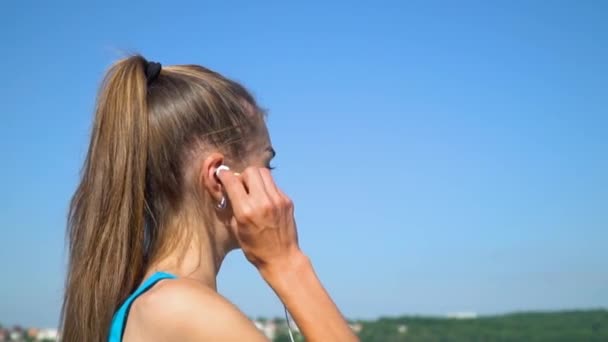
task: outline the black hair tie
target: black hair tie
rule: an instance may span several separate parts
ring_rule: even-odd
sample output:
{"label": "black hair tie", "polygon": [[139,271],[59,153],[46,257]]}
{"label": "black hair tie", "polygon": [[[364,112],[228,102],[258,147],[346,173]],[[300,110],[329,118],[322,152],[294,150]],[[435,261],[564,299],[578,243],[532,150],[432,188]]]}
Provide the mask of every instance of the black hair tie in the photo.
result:
{"label": "black hair tie", "polygon": [[162,67],[160,63],[156,62],[146,62],[145,67],[145,73],[147,81],[148,86],[149,85],[157,78],[160,73]]}

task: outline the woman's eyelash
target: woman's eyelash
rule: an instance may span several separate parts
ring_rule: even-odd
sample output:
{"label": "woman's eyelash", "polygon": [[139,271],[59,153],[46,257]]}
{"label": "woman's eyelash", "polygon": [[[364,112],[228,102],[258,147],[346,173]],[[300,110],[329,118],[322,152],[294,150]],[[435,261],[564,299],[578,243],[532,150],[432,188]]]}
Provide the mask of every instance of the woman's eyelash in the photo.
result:
{"label": "woman's eyelash", "polygon": [[272,170],[276,169],[276,167],[272,165],[267,165],[267,168],[272,171]]}

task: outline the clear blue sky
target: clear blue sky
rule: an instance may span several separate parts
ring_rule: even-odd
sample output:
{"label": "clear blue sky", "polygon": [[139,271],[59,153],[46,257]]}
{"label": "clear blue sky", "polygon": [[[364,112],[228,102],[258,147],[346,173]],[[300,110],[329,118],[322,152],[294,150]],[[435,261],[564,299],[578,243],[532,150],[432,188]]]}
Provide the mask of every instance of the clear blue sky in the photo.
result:
{"label": "clear blue sky", "polygon": [[[365,318],[409,313],[436,314],[466,310],[487,314],[521,310],[608,307],[608,4],[604,1],[426,1],[301,3],[267,2],[123,2],[3,1],[0,7],[1,74],[0,111],[0,323],[51,326],[57,323],[65,268],[64,229],[67,204],[74,189],[86,149],[96,89],[106,68],[125,52],[137,51],[164,64],[200,63],[245,83],[270,111],[269,126],[278,156],[276,178],[296,203],[302,248],[310,255],[322,280],[346,315]],[[219,278],[219,290],[251,316],[281,314],[280,303],[238,251],[228,256]]]}

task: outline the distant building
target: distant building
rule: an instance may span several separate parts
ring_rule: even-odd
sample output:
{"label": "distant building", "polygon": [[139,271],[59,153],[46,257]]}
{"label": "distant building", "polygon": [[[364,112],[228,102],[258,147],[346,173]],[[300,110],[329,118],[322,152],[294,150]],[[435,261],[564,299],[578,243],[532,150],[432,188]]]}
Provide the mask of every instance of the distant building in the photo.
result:
{"label": "distant building", "polygon": [[473,319],[477,318],[477,314],[474,312],[455,312],[451,313],[448,313],[447,317],[451,319]]}
{"label": "distant building", "polygon": [[270,320],[264,321],[256,320],[252,322],[254,323],[254,324],[265,336],[271,340],[276,336],[277,328],[277,326],[274,320]]}
{"label": "distant building", "polygon": [[353,323],[349,324],[350,328],[356,333],[359,333],[362,329],[363,328],[361,323]]}
{"label": "distant building", "polygon": [[8,340],[11,341],[20,341],[24,340],[25,336],[25,332],[23,328],[19,326],[14,326],[13,328],[9,330],[8,336]]}
{"label": "distant building", "polygon": [[36,338],[38,341],[47,340],[57,340],[59,335],[57,329],[42,329],[40,330],[39,330],[37,335]]}
{"label": "distant building", "polygon": [[27,337],[31,339],[37,338],[39,331],[38,329],[34,328],[31,328],[27,329]]}
{"label": "distant building", "polygon": [[9,341],[21,341],[24,339],[24,335],[22,331],[18,331],[14,330],[10,332],[9,337]]}
{"label": "distant building", "polygon": [[259,320],[254,320],[253,322],[257,329],[261,331],[263,330],[264,326],[264,322],[263,322]]}
{"label": "distant building", "polygon": [[403,334],[407,333],[407,329],[408,330],[407,326],[408,325],[402,324],[397,327],[397,329],[398,333]]}
{"label": "distant building", "polygon": [[276,336],[277,328],[277,326],[274,320],[270,320],[268,321],[267,321],[262,330],[265,336],[271,340]]}

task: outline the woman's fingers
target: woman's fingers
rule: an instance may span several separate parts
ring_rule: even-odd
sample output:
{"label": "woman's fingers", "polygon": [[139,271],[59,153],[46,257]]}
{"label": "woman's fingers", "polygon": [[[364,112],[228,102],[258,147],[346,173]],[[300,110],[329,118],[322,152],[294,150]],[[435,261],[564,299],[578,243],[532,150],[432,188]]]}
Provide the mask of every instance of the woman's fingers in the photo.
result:
{"label": "woman's fingers", "polygon": [[265,186],[265,183],[258,168],[249,167],[242,173],[238,175],[231,171],[223,170],[219,172],[218,177],[224,185],[232,206],[235,217],[239,222],[252,222],[260,220],[264,217],[273,216],[277,208],[276,203],[270,196]]}
{"label": "woman's fingers", "polygon": [[259,169],[254,167],[248,167],[241,175],[244,184],[248,190],[249,196],[252,202],[259,204],[267,202],[269,198],[268,197],[267,189],[266,188]]}
{"label": "woman's fingers", "polygon": [[262,179],[264,183],[265,188],[268,194],[272,200],[276,205],[281,205],[281,198],[280,193],[274,181],[270,172],[267,168],[262,168],[264,169],[260,169],[260,174]]}
{"label": "woman's fingers", "polygon": [[216,175],[224,187],[229,200],[230,200],[233,209],[237,212],[241,212],[243,207],[248,201],[248,195],[242,180],[230,170],[222,170]]}
{"label": "woman's fingers", "polygon": [[259,268],[270,263],[282,260],[293,251],[298,249],[298,243],[296,227],[293,215],[293,207],[289,198],[282,193],[273,180],[269,170],[262,168],[248,167],[240,176],[230,171],[218,171],[218,179],[224,185],[225,191],[230,199],[233,212],[230,225],[234,232],[239,244],[249,261]]}

